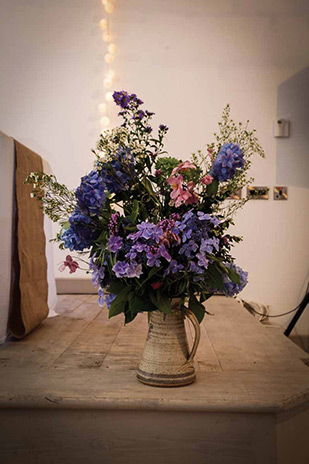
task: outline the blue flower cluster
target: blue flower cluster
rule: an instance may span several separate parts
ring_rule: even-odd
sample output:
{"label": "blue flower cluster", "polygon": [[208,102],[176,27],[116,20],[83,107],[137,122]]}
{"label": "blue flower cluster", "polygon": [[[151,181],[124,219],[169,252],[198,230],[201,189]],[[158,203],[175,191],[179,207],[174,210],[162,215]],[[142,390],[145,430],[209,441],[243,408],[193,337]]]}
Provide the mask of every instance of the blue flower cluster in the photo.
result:
{"label": "blue flower cluster", "polygon": [[82,251],[91,247],[100,234],[100,230],[96,227],[92,219],[88,216],[84,214],[77,208],[69,218],[70,227],[62,233],[61,239],[64,243],[65,248],[67,248],[71,251]]}
{"label": "blue flower cluster", "polygon": [[101,174],[97,171],[93,170],[86,176],[82,177],[80,186],[76,190],[75,194],[77,199],[80,210],[86,213],[90,213],[92,215],[99,215],[101,210],[104,205],[106,198],[106,185],[103,179]]}
{"label": "blue flower cluster", "polygon": [[129,151],[125,151],[124,149],[120,148],[112,161],[108,162],[102,163],[98,166],[100,170],[100,175],[102,178],[105,185],[106,190],[110,193],[115,193],[115,194],[127,189],[134,181],[131,169],[133,165],[133,158]]}
{"label": "blue flower cluster", "polygon": [[241,292],[246,285],[248,281],[248,272],[244,271],[239,267],[233,264],[229,263],[224,265],[225,266],[235,271],[240,277],[240,285],[236,284],[229,279],[227,275],[224,275],[223,280],[224,278],[224,294],[227,296],[233,297],[235,295]]}
{"label": "blue flower cluster", "polygon": [[226,181],[234,177],[237,170],[243,170],[245,163],[244,154],[238,145],[232,143],[228,143],[223,145],[220,150],[218,155],[214,162],[210,175],[215,178],[222,182]]}

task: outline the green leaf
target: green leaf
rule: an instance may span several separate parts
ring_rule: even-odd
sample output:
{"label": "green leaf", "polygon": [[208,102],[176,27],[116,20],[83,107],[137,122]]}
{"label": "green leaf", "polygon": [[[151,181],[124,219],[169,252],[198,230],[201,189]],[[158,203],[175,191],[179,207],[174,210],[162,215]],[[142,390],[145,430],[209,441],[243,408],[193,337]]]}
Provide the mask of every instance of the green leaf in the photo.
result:
{"label": "green leaf", "polygon": [[157,309],[157,308],[150,300],[145,298],[141,298],[135,295],[133,295],[131,299],[130,297],[129,304],[129,309],[132,313],[136,313],[144,311],[152,311]]}
{"label": "green leaf", "polygon": [[171,301],[169,297],[163,293],[160,292],[160,290],[157,291],[157,296],[158,306],[159,310],[167,314],[171,314]]}
{"label": "green leaf", "polygon": [[128,300],[131,289],[130,287],[124,287],[120,292],[113,301],[110,307],[109,312],[109,318],[113,317],[123,312],[125,312],[125,307]]}
{"label": "green leaf", "polygon": [[131,311],[125,311],[125,324],[127,324],[132,321],[134,320],[137,315],[137,313],[131,313]]}
{"label": "green leaf", "polygon": [[206,191],[208,195],[216,195],[218,190],[219,183],[218,180],[214,179],[211,184],[207,186]]}
{"label": "green leaf", "polygon": [[204,317],[205,313],[205,309],[203,305],[199,302],[198,301],[194,294],[191,294],[190,298],[189,299],[189,309],[194,313],[197,318],[199,323],[201,323]]}
{"label": "green leaf", "polygon": [[149,293],[149,297],[151,301],[156,308],[157,309],[159,309],[159,305],[157,297],[157,293],[151,292]]}
{"label": "green leaf", "polygon": [[135,199],[133,202],[133,206],[131,214],[129,215],[129,219],[133,225],[134,224],[135,224],[138,216],[139,210],[139,204],[138,200]]}
{"label": "green leaf", "polygon": [[212,288],[220,290],[224,290],[224,284],[222,272],[219,271],[215,264],[212,265],[208,267],[208,275]]}
{"label": "green leaf", "polygon": [[125,282],[117,281],[115,281],[110,284],[111,285],[107,288],[107,292],[111,293],[115,295],[117,295],[125,288],[129,288]]}

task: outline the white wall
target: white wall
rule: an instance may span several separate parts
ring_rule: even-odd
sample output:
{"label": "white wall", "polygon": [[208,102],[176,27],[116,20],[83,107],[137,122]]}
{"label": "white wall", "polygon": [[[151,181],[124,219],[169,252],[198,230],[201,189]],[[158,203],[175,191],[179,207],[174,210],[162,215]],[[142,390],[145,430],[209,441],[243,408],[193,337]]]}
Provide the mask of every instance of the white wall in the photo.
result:
{"label": "white wall", "polygon": [[[257,185],[276,186],[276,141],[272,135],[272,122],[276,115],[278,85],[308,65],[308,17],[309,3],[304,0],[162,0],[115,0],[116,9],[111,19],[118,51],[115,67],[118,77],[115,88],[137,93],[158,116],[157,120],[170,126],[167,145],[170,154],[185,158],[211,140],[223,107],[229,101],[235,119],[245,120],[249,118],[256,129],[267,156],[266,160],[255,159],[253,171]],[[104,55],[105,49],[98,24],[103,12],[101,0],[0,0],[0,129],[35,150],[48,160],[59,179],[74,188],[80,177],[90,170],[93,158],[90,150],[95,144],[100,130],[97,106],[103,94]],[[239,264],[250,272],[250,282],[243,293],[244,297],[271,305],[273,314],[288,310],[298,303],[308,270],[308,189],[290,186],[288,202],[253,201],[237,216],[235,229],[245,237],[235,252]],[[56,251],[56,263],[62,260],[60,252]]]}

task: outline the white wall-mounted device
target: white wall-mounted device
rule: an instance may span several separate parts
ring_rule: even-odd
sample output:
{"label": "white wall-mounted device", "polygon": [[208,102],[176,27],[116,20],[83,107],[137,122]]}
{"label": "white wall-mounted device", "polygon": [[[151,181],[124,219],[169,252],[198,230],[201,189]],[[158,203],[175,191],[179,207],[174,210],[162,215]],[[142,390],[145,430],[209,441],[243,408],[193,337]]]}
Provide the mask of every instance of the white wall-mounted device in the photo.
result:
{"label": "white wall-mounted device", "polygon": [[276,120],[273,123],[273,133],[274,137],[289,137],[290,133],[290,121],[286,119],[281,118]]}

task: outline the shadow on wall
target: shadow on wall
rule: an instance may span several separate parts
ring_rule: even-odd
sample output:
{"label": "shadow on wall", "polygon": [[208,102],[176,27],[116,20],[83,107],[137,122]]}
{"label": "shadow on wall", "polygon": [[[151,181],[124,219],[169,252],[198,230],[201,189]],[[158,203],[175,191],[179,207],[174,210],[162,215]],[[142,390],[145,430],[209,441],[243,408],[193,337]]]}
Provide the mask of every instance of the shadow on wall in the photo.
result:
{"label": "shadow on wall", "polygon": [[290,120],[290,138],[277,138],[276,143],[276,181],[278,185],[287,185],[296,187],[309,188],[309,178],[308,174],[309,170],[309,132],[308,128],[309,118],[309,66],[280,84],[278,90],[277,119],[283,118]]}

